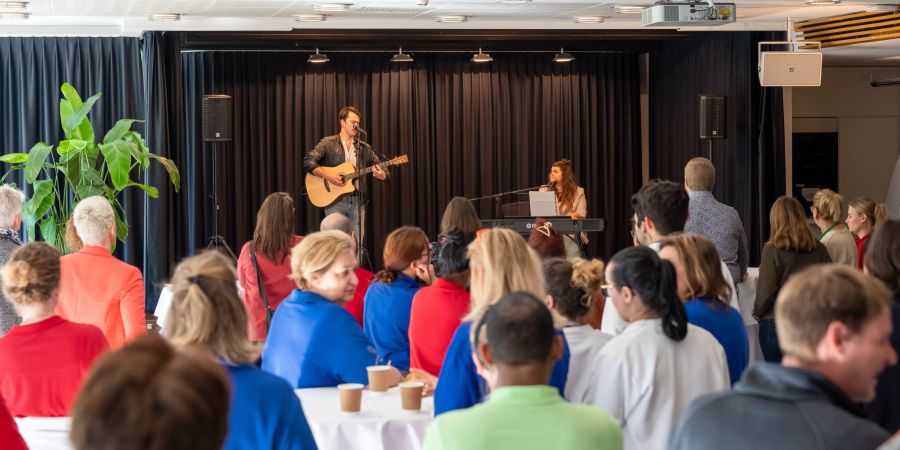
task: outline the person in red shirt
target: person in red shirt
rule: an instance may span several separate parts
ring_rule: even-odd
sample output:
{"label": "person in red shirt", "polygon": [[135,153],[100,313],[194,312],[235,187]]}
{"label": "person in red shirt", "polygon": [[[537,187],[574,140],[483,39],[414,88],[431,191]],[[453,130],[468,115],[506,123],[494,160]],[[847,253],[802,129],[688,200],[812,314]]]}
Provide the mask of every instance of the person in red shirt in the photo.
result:
{"label": "person in red shirt", "polygon": [[456,228],[444,236],[444,241],[436,259],[436,271],[439,277],[431,286],[425,287],[417,291],[413,299],[408,333],[410,342],[410,368],[420,369],[436,377],[440,372],[446,351],[463,317],[470,311],[470,295],[467,289],[470,276],[467,249],[474,237]]}
{"label": "person in red shirt", "polygon": [[3,400],[0,396],[0,441],[3,445],[3,448],[9,450],[29,450],[21,435],[19,434],[17,426]]}
{"label": "person in red shirt", "polygon": [[100,329],[95,326],[70,322],[54,314],[57,302],[61,274],[60,251],[42,242],[33,242],[17,250],[2,270],[4,295],[11,301],[22,320],[21,325],[13,327],[0,341],[0,394],[14,417],[39,416],[46,417],[67,416],[83,379],[98,356],[108,349],[108,343]]}
{"label": "person in red shirt", "polygon": [[865,251],[868,241],[878,225],[890,219],[889,211],[884,203],[878,204],[870,198],[862,197],[851,201],[848,205],[848,211],[846,221],[849,231],[855,235],[855,239],[858,255],[858,268],[863,270]]}
{"label": "person in red shirt", "polygon": [[[361,267],[356,267],[355,272],[358,279],[358,284],[354,293],[353,299],[343,305],[344,309],[349,312],[360,325],[363,326],[364,299],[367,290],[374,278],[374,273]],[[356,253],[356,238],[353,224],[348,217],[340,213],[332,213],[325,217],[320,224],[320,231],[329,231],[334,230],[341,231],[349,235],[353,239],[354,245],[353,252]]]}
{"label": "person in red shirt", "polygon": [[[248,322],[248,338],[253,341],[265,341],[267,333],[267,304],[273,314],[278,305],[296,286],[295,282],[289,278],[291,272],[290,263],[290,250],[302,241],[302,236],[295,235],[294,201],[288,193],[276,192],[268,196],[259,209],[253,239],[244,244],[238,258],[237,269],[239,283],[244,291],[243,300],[246,309]],[[261,299],[258,278],[261,277],[266,295],[266,303]],[[251,246],[256,257],[260,272],[258,277],[252,261]]]}

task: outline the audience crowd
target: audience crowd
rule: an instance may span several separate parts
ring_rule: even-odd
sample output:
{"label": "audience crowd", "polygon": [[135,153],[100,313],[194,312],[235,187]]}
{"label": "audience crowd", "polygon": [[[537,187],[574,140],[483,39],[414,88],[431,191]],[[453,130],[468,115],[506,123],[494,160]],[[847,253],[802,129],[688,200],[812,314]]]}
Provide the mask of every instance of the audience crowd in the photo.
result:
{"label": "audience crowd", "polygon": [[[77,203],[66,230],[67,255],[43,242],[21,243],[23,192],[0,185],[0,447],[18,450],[28,446],[15,421],[32,417],[71,417],[70,440],[75,449],[317,449],[314,433],[294,390],[369,383],[368,367],[382,366],[392,387],[406,378],[426,383],[425,395],[434,395],[434,418],[424,436],[424,449],[711,449],[715,448],[876,449],[900,431],[900,221],[890,219],[886,206],[865,197],[848,202],[828,188],[815,194],[808,214],[797,199],[780,196],[769,209],[769,228],[757,269],[752,268],[744,223],[736,210],[715,198],[716,171],[710,160],[695,157],[685,165],[683,183],[653,179],[631,197],[633,247],[622,248],[605,261],[571,256],[566,240],[550,223],[536,222],[529,237],[505,228],[484,229],[470,200],[455,196],[446,207],[436,237],[412,225],[391,231],[381,248],[383,265],[375,274],[359,267],[354,224],[339,212],[325,217],[316,233],[298,234],[294,200],[284,191],[269,195],[259,208],[252,240],[244,245],[236,262],[212,250],[180,260],[170,277],[172,300],[161,336],[148,331],[145,320],[144,280],[140,270],[113,256],[117,224],[112,206],[105,197],[88,197]],[[584,198],[581,189],[571,191],[565,217],[582,217]],[[549,180],[565,185],[567,160],[555,164]]]}

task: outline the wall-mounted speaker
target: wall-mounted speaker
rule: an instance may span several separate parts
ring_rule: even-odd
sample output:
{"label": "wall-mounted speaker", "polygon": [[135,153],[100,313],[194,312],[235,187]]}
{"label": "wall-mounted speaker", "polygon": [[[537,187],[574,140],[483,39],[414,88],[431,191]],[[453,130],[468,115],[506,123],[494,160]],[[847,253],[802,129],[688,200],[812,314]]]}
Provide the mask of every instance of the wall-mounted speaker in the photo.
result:
{"label": "wall-mounted speaker", "polygon": [[765,51],[759,53],[759,77],[761,86],[820,86],[822,70],[822,53],[818,52]]}
{"label": "wall-mounted speaker", "polygon": [[204,95],[202,106],[202,131],[203,140],[208,142],[225,141],[230,141],[233,139],[232,128],[232,96],[216,94],[214,95]]}
{"label": "wall-mounted speaker", "polygon": [[722,139],[726,138],[726,131],[727,123],[726,108],[727,104],[725,96],[715,95],[699,95],[699,106],[700,110],[699,119],[700,139]]}

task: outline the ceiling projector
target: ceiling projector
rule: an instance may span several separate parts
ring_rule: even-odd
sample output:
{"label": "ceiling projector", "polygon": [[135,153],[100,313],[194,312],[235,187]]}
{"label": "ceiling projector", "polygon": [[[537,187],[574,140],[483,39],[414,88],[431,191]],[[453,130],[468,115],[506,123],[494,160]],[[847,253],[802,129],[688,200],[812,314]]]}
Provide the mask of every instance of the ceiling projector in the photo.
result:
{"label": "ceiling projector", "polygon": [[684,26],[715,26],[736,22],[736,5],[732,3],[716,3],[710,2],[662,2],[646,8],[642,11],[642,26],[659,26],[663,27]]}

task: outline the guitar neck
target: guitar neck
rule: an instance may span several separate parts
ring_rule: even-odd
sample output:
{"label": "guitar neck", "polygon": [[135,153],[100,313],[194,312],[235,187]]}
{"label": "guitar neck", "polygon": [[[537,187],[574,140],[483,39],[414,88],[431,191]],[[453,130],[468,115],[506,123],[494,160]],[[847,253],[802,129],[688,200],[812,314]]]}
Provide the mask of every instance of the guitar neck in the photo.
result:
{"label": "guitar neck", "polygon": [[374,169],[376,167],[384,168],[393,165],[393,161],[389,160],[363,169],[361,169],[356,171],[350,174],[343,175],[345,180],[352,180],[364,175],[371,173]]}

